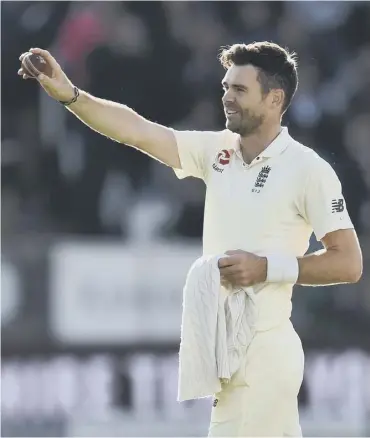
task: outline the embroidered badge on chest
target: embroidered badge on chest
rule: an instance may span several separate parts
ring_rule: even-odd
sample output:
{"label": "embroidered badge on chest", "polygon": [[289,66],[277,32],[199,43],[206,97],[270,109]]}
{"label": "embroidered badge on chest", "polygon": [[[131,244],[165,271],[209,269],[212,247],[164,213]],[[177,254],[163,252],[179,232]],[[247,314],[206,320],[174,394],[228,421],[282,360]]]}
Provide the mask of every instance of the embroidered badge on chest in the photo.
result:
{"label": "embroidered badge on chest", "polygon": [[257,177],[253,189],[252,187],[252,192],[255,193],[260,193],[261,189],[265,186],[267,180],[270,172],[271,171],[271,167],[269,166],[264,166],[260,171]]}
{"label": "embroidered badge on chest", "polygon": [[231,151],[224,149],[226,150],[223,150],[219,153],[218,154],[215,161],[212,166],[213,169],[221,174],[224,170],[224,166],[228,165],[230,163],[231,157]]}

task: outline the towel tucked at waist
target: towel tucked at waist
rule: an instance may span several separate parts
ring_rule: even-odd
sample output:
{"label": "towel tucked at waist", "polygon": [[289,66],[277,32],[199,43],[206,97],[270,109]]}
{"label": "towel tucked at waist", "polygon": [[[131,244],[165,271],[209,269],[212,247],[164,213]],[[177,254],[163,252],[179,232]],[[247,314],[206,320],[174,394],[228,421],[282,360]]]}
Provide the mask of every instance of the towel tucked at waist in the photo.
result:
{"label": "towel tucked at waist", "polygon": [[229,291],[221,286],[218,260],[225,255],[198,258],[193,264],[189,270],[183,292],[183,304],[179,366],[178,401],[193,399],[211,396],[221,390],[221,382],[228,381],[240,366],[240,357],[246,350],[254,335],[256,319],[256,309],[253,288],[246,288]]}

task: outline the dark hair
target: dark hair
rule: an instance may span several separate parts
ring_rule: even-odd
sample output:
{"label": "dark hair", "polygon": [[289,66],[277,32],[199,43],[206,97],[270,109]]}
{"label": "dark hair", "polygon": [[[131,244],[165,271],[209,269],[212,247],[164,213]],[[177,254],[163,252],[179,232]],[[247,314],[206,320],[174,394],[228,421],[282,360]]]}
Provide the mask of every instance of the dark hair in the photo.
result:
{"label": "dark hair", "polygon": [[290,53],[285,49],[277,44],[265,41],[266,42],[256,42],[249,44],[235,44],[229,47],[223,47],[219,57],[222,66],[227,69],[233,65],[240,66],[250,64],[259,70],[258,79],[261,85],[262,93],[266,94],[273,89],[283,89],[285,97],[282,109],[283,114],[287,110],[298,87],[298,76],[296,55],[294,52]]}

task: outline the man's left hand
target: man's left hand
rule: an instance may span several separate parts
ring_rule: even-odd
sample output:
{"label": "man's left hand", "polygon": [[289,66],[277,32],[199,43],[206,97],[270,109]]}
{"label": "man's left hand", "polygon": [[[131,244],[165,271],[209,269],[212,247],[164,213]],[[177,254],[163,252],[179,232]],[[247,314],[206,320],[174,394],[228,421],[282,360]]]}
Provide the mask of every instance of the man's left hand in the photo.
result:
{"label": "man's left hand", "polygon": [[234,287],[248,287],[256,284],[265,282],[267,275],[267,259],[245,251],[239,250],[232,250],[225,253],[228,257],[219,258],[218,265],[220,272],[222,284],[229,284]]}

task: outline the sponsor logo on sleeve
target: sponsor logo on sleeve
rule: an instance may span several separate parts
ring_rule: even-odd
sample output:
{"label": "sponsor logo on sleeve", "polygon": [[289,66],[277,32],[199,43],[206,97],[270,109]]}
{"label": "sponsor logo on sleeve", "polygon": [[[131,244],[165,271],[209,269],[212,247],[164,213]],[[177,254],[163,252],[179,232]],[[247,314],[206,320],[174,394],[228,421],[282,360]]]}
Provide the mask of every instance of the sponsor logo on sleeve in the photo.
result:
{"label": "sponsor logo on sleeve", "polygon": [[332,213],[340,213],[344,211],[344,200],[343,198],[339,198],[337,199],[333,199],[331,203],[332,211]]}

